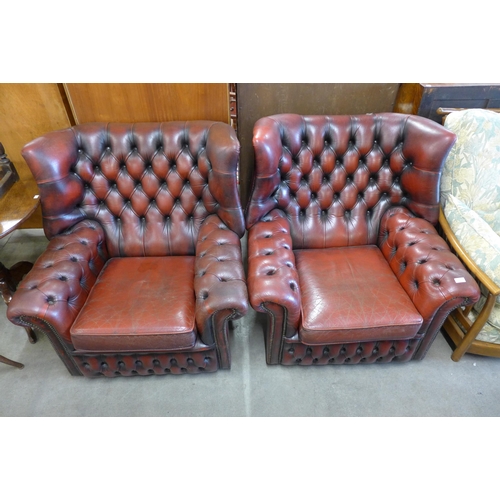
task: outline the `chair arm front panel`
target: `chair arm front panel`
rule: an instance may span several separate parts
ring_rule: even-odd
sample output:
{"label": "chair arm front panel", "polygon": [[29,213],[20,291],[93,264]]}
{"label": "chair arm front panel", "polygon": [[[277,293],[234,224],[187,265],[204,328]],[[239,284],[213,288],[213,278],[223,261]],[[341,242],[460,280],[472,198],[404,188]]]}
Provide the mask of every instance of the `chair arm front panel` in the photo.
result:
{"label": "chair arm front panel", "polygon": [[439,236],[435,228],[428,221],[416,217],[405,208],[397,207],[387,211],[382,220],[379,238],[379,246],[388,263],[424,320],[419,334],[427,333],[431,324],[433,328],[441,328],[434,320],[441,308],[447,309],[451,303],[453,308],[467,304],[472,304],[479,300],[480,292],[475,281],[455,255],[451,252],[445,241]]}
{"label": "chair arm front panel", "polygon": [[248,307],[248,299],[245,276],[243,266],[240,240],[237,234],[227,227],[216,214],[208,216],[201,226],[196,247],[194,286],[196,298],[196,323],[199,334],[206,345],[214,345],[212,318],[215,313],[226,309],[231,319],[236,319],[246,314]]}
{"label": "chair arm front panel", "polygon": [[104,240],[104,232],[101,226],[94,221],[82,221],[64,233],[52,239],[45,250],[35,263],[32,269],[21,282],[8,307],[8,319],[24,327],[31,318],[36,318],[35,325],[47,324],[67,343],[71,345],[70,328],[80,310],[83,306],[91,289],[107,258],[107,253]]}
{"label": "chair arm front panel", "polygon": [[248,285],[251,305],[257,311],[267,313],[265,303],[271,303],[279,305],[287,310],[287,331],[291,330],[296,331],[299,325],[301,304],[298,273],[295,262],[295,256],[292,249],[292,242],[289,222],[281,211],[274,210],[250,228],[248,236]]}

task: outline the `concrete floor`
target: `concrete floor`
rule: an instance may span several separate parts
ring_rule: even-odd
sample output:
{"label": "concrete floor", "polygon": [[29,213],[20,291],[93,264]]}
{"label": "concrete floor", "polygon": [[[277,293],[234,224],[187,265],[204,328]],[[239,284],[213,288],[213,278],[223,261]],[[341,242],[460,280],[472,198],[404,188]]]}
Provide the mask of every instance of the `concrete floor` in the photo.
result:
{"label": "concrete floor", "polygon": [[[5,314],[6,305],[0,304],[4,309],[0,316],[0,354],[25,364],[22,370],[0,363],[0,416],[148,416],[173,417],[196,416],[342,417],[445,416],[496,417],[500,415],[500,359],[467,355],[457,364],[450,359],[451,349],[440,334],[423,361],[402,364],[337,366],[286,367],[266,365],[261,318],[253,311],[236,323],[232,338],[232,367],[230,371],[219,371],[213,374],[97,379],[70,376],[46,337],[39,335],[39,341],[34,345],[29,343],[25,331],[7,321]],[[41,230],[19,230],[0,241],[0,261],[8,267],[21,260],[34,261],[48,243]]]}

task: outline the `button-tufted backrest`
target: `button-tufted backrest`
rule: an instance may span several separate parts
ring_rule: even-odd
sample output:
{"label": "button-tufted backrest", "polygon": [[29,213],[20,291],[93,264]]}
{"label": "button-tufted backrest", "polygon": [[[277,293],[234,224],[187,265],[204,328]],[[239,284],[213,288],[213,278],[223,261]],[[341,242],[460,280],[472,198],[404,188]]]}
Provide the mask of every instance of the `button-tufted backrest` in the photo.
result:
{"label": "button-tufted backrest", "polygon": [[23,154],[39,186],[45,234],[50,238],[83,219],[98,220],[102,225],[106,235],[106,243],[110,256],[134,256],[193,255],[201,222],[210,214],[216,213],[226,225],[241,237],[244,232],[244,222],[237,187],[237,172],[239,157],[239,144],[234,131],[229,125],[219,122],[194,121],[186,122],[119,124],[92,123],[50,133],[33,141],[24,147]]}
{"label": "button-tufted backrest", "polygon": [[246,213],[247,229],[275,208],[283,209],[289,221],[294,248],[322,248],[376,243],[381,218],[388,208],[399,205],[406,206],[417,215],[435,224],[438,220],[440,175],[443,163],[455,140],[455,136],[440,125],[422,117],[391,113],[349,116],[303,116],[292,114],[276,115],[260,119],[254,126],[255,171],[254,184]]}

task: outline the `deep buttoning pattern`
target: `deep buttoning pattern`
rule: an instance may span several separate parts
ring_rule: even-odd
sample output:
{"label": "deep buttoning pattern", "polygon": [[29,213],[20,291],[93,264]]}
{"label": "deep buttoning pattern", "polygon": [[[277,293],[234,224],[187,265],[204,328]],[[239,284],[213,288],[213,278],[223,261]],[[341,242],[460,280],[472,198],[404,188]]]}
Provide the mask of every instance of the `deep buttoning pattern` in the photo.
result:
{"label": "deep buttoning pattern", "polygon": [[376,243],[380,218],[388,207],[398,205],[405,206],[434,223],[438,213],[438,181],[442,155],[436,155],[432,131],[427,139],[428,149],[414,147],[416,137],[422,133],[420,122],[410,120],[405,115],[381,114],[357,116],[314,116],[280,115],[263,119],[259,122],[254,140],[257,160],[261,166],[247,212],[247,228],[273,208],[280,208],[289,219],[294,248],[327,248],[333,246],[372,244]]}
{"label": "deep buttoning pattern", "polygon": [[[227,226],[242,236],[243,226],[235,181],[236,169],[229,170],[226,166],[237,162],[239,149],[235,135],[226,138],[228,148],[210,148],[210,137],[218,134],[222,124],[211,122],[172,122],[160,124],[87,124],[46,135],[41,150],[39,144],[26,151],[41,190],[46,230],[52,236],[81,219],[88,218],[100,221],[106,233],[106,242],[110,256],[142,256],[194,254],[197,237],[201,224],[208,214],[217,214]],[[59,148],[66,148],[59,164],[47,165],[45,152],[57,143]],[[234,156],[231,162],[217,161],[224,155]],[[64,146],[60,146],[62,134],[67,136]],[[225,202],[222,208],[220,201],[224,196]]]}

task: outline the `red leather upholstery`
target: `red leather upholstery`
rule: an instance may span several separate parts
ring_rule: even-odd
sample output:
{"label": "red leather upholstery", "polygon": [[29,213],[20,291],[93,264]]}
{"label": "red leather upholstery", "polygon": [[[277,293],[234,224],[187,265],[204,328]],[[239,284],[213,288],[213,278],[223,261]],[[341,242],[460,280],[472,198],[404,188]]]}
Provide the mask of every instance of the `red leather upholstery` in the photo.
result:
{"label": "red leather upholstery", "polygon": [[51,238],[83,219],[95,219],[101,223],[106,233],[106,245],[111,257],[120,256],[193,255],[199,227],[208,214],[215,213],[229,227],[241,237],[244,232],[244,223],[239,201],[236,180],[236,168],[239,157],[239,145],[234,133],[224,123],[195,121],[184,123],[177,122],[142,124],[85,124],[65,130],[53,132],[33,141],[23,149],[23,154],[39,186],[46,236]]}
{"label": "red leather upholstery", "polygon": [[[245,228],[237,187],[239,143],[231,126],[219,122],[193,121],[185,122],[119,124],[91,123],[49,133],[25,146],[22,152],[39,186],[45,234],[50,240],[49,246],[20,286],[8,308],[8,316],[13,322],[45,331],[72,374],[94,376],[101,374],[105,376],[208,371],[229,367],[228,324],[247,312],[247,296],[240,244]],[[151,258],[163,260],[155,272],[150,268]],[[125,353],[134,357],[134,368],[124,360]],[[152,365],[145,370],[137,368],[135,361]]]}
{"label": "red leather upholstery", "polygon": [[402,205],[435,224],[438,218],[439,206],[439,182],[442,160],[455,141],[454,135],[431,122],[415,116],[386,113],[377,115],[347,116],[315,116],[281,115],[259,119],[254,129],[254,144],[256,159],[256,171],[254,189],[247,208],[247,228],[251,226],[274,208],[282,209],[289,219],[294,248],[323,248],[376,243],[381,215],[392,205]]}
{"label": "red leather upholstery", "polygon": [[217,335],[223,333],[216,330],[213,325],[214,315],[221,312],[228,315],[233,315],[235,311],[243,311],[242,304],[246,307],[248,301],[245,274],[243,268],[240,241],[236,233],[232,232],[215,214],[207,217],[201,227],[197,240],[194,280],[194,289],[196,297],[196,325],[203,341],[209,346],[219,342]]}
{"label": "red leather upholstery", "polygon": [[295,263],[295,256],[293,252],[288,220],[281,211],[273,210],[268,216],[264,217],[263,222],[253,226],[249,229],[248,242],[248,278],[251,289],[250,298],[252,306],[258,311],[266,312],[262,305],[269,303],[277,304],[287,309],[287,321],[292,331],[297,330],[300,319],[301,297],[299,290],[299,278]]}
{"label": "red leather upholstery", "polygon": [[[413,338],[419,330],[422,323],[422,318],[401,286],[378,248],[372,245],[365,246],[299,250],[295,252],[300,281],[302,300],[300,335],[301,340],[308,345],[320,344],[394,340]],[[370,293],[364,293],[369,288]]]}
{"label": "red leather upholstery", "polygon": [[[439,208],[439,180],[443,163],[456,137],[437,124],[421,117],[390,113],[355,116],[304,116],[287,114],[261,118],[254,127],[255,171],[253,190],[246,211],[246,223],[248,230],[248,282],[251,305],[257,310],[269,314],[269,328],[266,334],[267,359],[269,363],[315,363],[364,362],[422,359],[446,316],[454,308],[478,300],[478,288],[435,231]],[[303,250],[362,247],[376,244],[393,272],[392,288],[381,307],[374,298],[375,270],[364,251],[359,256],[363,269],[351,272],[353,260],[340,261],[332,256],[339,254],[319,252],[305,265],[296,261]],[[365,320],[356,326],[351,314],[353,306],[344,293],[360,287],[362,274],[370,271],[371,277],[366,281],[358,312]],[[407,311],[400,320],[394,316],[391,301],[403,299],[404,292]],[[323,344],[323,351],[312,345]],[[367,348],[375,342],[368,356]]]}
{"label": "red leather upholstery", "polygon": [[104,264],[108,258],[103,229],[96,221],[86,220],[78,223],[63,234],[52,239],[44,252],[35,263],[32,269],[19,285],[15,295],[16,300],[12,300],[8,307],[8,317],[15,322],[28,320],[27,316],[36,317],[56,332],[65,343],[71,344],[69,329],[85,302]]}
{"label": "red leather upholstery", "polygon": [[109,259],[70,330],[72,342],[76,349],[87,351],[114,352],[119,338],[120,352],[155,351],[189,349],[193,347],[196,341],[195,314],[195,298],[193,292],[192,280],[194,273],[194,256],[176,256],[172,257],[118,258]]}

